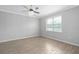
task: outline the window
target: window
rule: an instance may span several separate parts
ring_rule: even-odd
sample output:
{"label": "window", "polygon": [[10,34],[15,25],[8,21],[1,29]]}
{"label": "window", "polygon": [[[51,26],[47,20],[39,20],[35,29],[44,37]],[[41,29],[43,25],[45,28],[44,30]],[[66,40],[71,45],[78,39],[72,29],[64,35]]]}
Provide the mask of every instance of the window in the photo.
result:
{"label": "window", "polygon": [[62,32],[62,17],[61,16],[57,16],[52,18],[47,19],[46,24],[46,31],[51,31],[58,32]]}

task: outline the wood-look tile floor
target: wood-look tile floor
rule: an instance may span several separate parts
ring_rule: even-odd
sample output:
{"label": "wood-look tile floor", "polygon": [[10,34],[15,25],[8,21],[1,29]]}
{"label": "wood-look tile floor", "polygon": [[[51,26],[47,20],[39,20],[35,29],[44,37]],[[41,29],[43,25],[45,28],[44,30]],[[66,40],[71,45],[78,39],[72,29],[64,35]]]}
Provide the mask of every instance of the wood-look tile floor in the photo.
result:
{"label": "wood-look tile floor", "polygon": [[42,37],[36,37],[32,38],[29,38],[18,40],[11,41],[3,43],[0,43],[0,54],[78,54],[79,52],[79,47],[64,43],[51,39],[46,38]]}

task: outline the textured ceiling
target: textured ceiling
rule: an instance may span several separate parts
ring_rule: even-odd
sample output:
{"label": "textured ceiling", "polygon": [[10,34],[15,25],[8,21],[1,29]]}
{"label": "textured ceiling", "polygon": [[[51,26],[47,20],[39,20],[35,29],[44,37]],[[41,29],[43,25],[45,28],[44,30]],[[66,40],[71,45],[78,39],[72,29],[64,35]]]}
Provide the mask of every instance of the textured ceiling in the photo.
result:
{"label": "textured ceiling", "polygon": [[[38,17],[41,17],[49,15],[60,11],[69,9],[77,6],[78,5],[33,5],[33,7],[38,6],[39,8],[40,15],[39,13]],[[0,5],[0,11],[2,11],[12,13],[21,15],[28,16],[28,12],[27,11],[23,6],[24,5]],[[25,5],[28,6],[29,8],[29,5]]]}

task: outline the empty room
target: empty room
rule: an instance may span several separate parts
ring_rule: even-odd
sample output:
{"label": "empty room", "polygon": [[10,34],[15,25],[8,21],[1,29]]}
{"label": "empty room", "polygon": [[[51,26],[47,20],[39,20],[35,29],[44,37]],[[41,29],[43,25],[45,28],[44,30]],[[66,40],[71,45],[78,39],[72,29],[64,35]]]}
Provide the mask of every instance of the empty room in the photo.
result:
{"label": "empty room", "polygon": [[79,54],[79,6],[77,5],[0,5],[0,54]]}

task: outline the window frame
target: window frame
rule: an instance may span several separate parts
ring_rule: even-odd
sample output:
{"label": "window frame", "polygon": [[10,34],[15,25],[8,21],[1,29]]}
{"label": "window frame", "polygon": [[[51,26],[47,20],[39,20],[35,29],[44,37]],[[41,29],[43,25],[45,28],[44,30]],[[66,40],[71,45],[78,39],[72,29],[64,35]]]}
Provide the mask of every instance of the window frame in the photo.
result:
{"label": "window frame", "polygon": [[[62,16],[60,15],[58,16],[51,17],[46,20],[46,31],[58,32],[62,32]],[[60,26],[58,31],[56,31],[56,28],[59,28],[54,26],[58,24],[54,24],[55,22],[54,21],[56,17],[60,17]],[[52,24],[48,24],[53,26],[51,27],[49,28],[51,29],[53,30],[47,30],[49,29],[47,22],[48,20],[52,19]]]}

